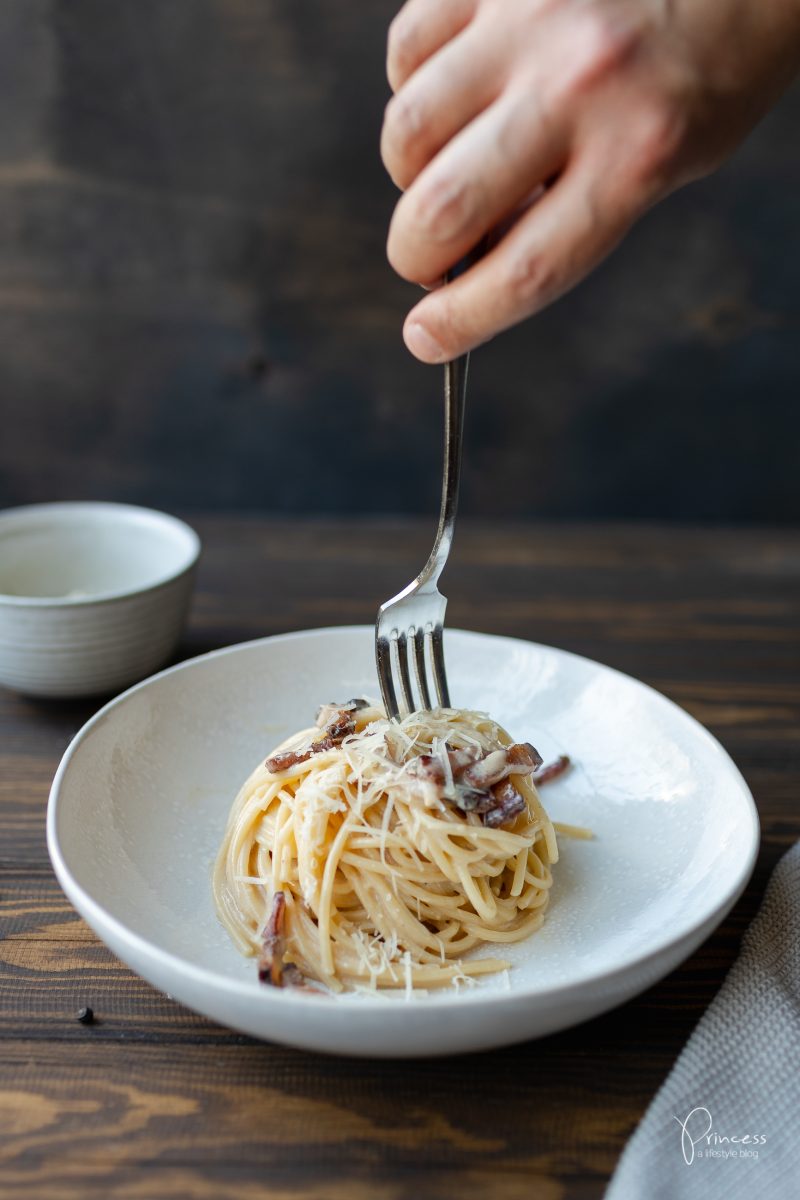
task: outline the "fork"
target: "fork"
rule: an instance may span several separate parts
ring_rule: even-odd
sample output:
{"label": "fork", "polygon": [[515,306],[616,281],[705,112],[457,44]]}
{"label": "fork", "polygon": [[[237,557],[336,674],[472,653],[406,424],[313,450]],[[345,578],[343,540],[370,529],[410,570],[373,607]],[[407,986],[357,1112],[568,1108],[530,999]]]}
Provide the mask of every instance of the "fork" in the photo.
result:
{"label": "fork", "polygon": [[[443,651],[443,629],[447,599],[438,590],[438,581],[447,561],[453,537],[458,500],[466,388],[469,354],[445,364],[444,468],[439,524],[433,548],[422,572],[398,594],[381,605],[376,622],[376,659],[381,692],[387,716],[395,720],[403,713],[432,708],[429,675],[439,707],[451,707]],[[412,673],[416,683],[418,704],[412,690]]]}

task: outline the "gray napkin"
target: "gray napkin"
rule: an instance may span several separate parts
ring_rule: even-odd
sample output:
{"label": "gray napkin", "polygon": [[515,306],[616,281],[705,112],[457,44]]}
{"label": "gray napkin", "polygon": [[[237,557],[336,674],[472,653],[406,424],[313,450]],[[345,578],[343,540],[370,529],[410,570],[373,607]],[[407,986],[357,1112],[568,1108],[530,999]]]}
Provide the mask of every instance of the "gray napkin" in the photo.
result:
{"label": "gray napkin", "polygon": [[800,1196],[800,890],[800,842],[780,860],[769,883],[761,909],[743,938],[740,954],[626,1146],[604,1200],[791,1200]]}

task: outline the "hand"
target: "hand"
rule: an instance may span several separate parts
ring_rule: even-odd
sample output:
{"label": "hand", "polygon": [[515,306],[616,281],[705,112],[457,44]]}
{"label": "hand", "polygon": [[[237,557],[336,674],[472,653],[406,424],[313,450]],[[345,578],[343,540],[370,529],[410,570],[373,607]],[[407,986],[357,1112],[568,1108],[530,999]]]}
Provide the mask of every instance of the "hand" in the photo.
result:
{"label": "hand", "polygon": [[[387,251],[391,264],[406,279],[434,288],[410,313],[403,328],[406,345],[421,360],[432,364],[453,358],[539,310],[574,285],[608,254],[640,215],[675,188],[710,171],[726,157],[788,83],[800,63],[800,0],[408,0],[390,28],[387,72],[394,95],[387,108],[380,149],[388,172],[404,192],[392,218]],[[492,230],[492,249],[457,281],[437,287],[445,272]]]}

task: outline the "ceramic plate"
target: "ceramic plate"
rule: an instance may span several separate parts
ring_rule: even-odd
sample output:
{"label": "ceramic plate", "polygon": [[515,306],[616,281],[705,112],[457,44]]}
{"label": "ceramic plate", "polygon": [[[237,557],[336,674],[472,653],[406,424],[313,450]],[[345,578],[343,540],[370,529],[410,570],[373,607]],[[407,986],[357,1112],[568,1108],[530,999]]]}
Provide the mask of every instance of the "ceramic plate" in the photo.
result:
{"label": "ceramic plate", "polygon": [[563,840],[545,926],[510,952],[512,971],[472,987],[417,996],[329,996],[269,989],[257,983],[254,962],[240,957],[215,919],[209,877],[232,800],[243,780],[274,745],[311,721],[319,702],[377,693],[371,628],[353,627],[302,632],[239,645],[184,662],[132,688],[99,711],[70,744],[53,783],[48,814],[48,845],[57,876],[74,906],[118,956],[148,981],[206,1016],[258,1037],[327,1052],[400,1056],[477,1050],[538,1036],[572,1025],[625,1001],[669,972],[707,937],[739,896],[752,870],[758,843],[758,820],[748,787],[724,750],[696,721],[657,692],[609,668],[551,647],[467,632],[447,631],[446,646],[451,694],[459,705],[489,711],[518,739],[532,741],[547,759],[568,752],[577,766],[542,792],[553,819],[592,827],[594,841]]}

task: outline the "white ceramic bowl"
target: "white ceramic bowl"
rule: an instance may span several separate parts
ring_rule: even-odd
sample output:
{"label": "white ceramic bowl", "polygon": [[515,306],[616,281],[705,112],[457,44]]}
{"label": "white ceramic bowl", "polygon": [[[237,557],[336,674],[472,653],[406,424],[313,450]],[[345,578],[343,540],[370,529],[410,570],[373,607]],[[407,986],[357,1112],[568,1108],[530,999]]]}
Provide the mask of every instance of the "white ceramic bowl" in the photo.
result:
{"label": "white ceramic bowl", "polygon": [[45,697],[85,696],[118,690],[151,673],[164,663],[176,645],[184,624],[200,545],[197,533],[177,518],[148,509],[116,503],[68,502],[20,507],[0,512],[0,683],[30,695]]}
{"label": "white ceramic bowl", "polygon": [[576,766],[542,793],[553,819],[591,826],[594,841],[563,840],[545,926],[525,941],[503,949],[515,964],[507,976],[489,977],[473,988],[414,996],[345,994],[335,998],[267,988],[257,982],[254,960],[240,957],[214,914],[210,874],[234,796],[259,759],[290,733],[308,724],[319,702],[376,693],[373,629],[358,627],[284,635],[218,651],[181,664],[137,686],[102,709],[73,740],[54,779],[48,814],[48,845],[57,876],[77,910],[120,957],[153,984],[214,1019],[257,1036],[318,1050],[374,1056],[436,1054],[482,1049],[552,1032],[620,1004],[662,977],[699,945],[735,902],[750,875],[758,845],[758,821],[748,787],[722,747],[688,714],[645,685],[597,663],[540,644],[447,630],[448,680],[457,703],[491,711],[518,739],[531,739],[546,759],[569,751]]}

